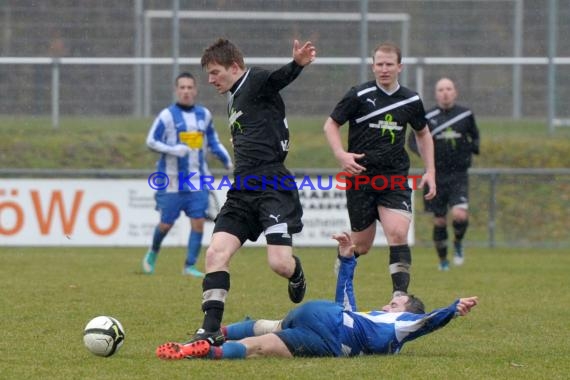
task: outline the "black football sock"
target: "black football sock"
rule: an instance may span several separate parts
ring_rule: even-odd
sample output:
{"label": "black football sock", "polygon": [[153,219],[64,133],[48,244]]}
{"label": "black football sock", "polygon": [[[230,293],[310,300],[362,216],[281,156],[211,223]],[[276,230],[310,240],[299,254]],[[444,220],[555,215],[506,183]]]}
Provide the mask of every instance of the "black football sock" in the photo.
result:
{"label": "black football sock", "polygon": [[468,224],[468,219],[467,219],[463,221],[453,221],[454,234],[455,236],[455,241],[460,241],[463,239],[467,229],[469,222]]}
{"label": "black football sock", "polygon": [[448,250],[448,246],[447,241],[448,237],[447,230],[446,226],[434,226],[433,231],[433,239],[438,256],[440,260],[444,260],[447,258]]}
{"label": "black football sock", "polygon": [[393,292],[398,291],[407,292],[410,281],[410,269],[412,260],[411,259],[411,252],[409,247],[406,243],[405,245],[394,246],[390,246],[390,262],[389,268],[393,285]]}
{"label": "black football sock", "polygon": [[223,271],[219,271],[217,272],[207,273],[204,278],[202,286],[203,288],[203,298],[202,309],[205,315],[202,327],[206,331],[211,332],[219,330],[223,316],[226,298],[230,288],[230,273]]}

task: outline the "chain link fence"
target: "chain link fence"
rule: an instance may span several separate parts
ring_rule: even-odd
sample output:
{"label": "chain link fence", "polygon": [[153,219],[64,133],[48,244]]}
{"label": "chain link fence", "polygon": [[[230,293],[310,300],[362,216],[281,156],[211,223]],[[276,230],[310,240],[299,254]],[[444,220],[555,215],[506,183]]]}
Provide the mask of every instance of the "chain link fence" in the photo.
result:
{"label": "chain link fence", "polygon": [[[148,30],[143,27],[146,11],[172,9],[173,0],[147,0],[80,2],[69,0],[8,0],[0,4],[0,56],[5,57],[132,57],[142,54],[142,33],[148,32],[151,57],[172,57],[173,43],[172,23],[171,19],[147,18]],[[366,2],[370,13],[396,13],[409,15],[408,57],[545,57],[548,53],[548,0],[476,0],[372,1]],[[237,43],[248,57],[289,57],[293,38],[310,39],[316,42],[321,57],[361,57],[360,24],[356,21],[285,20],[238,20],[222,19],[180,19],[180,57],[200,57],[202,50],[219,36],[229,37]],[[476,114],[494,117],[507,117],[513,114],[513,99],[518,98],[521,117],[545,117],[547,113],[547,69],[545,65],[453,65],[427,66],[422,78],[426,86],[423,96],[427,106],[435,103],[431,88],[438,78],[445,75],[456,79],[462,101],[470,105]],[[62,115],[134,115],[140,100],[140,65],[92,65],[66,65],[60,70],[60,106]],[[311,66],[296,83],[283,91],[291,115],[316,114],[327,115],[335,103],[351,86],[361,81],[359,65],[330,64]],[[17,65],[0,65],[0,92],[11,95],[0,98],[0,114],[42,115],[51,113],[50,89],[53,82],[50,65],[21,64]],[[336,1],[273,1],[251,0],[188,1],[180,0],[180,10],[231,12],[312,12],[360,13],[362,2],[358,0]],[[150,66],[150,114],[157,112],[172,95],[172,64]],[[369,49],[385,39],[400,43],[404,32],[398,22],[369,22],[366,43]],[[570,32],[570,0],[558,0],[558,57],[570,56],[570,40],[562,38]],[[566,118],[570,87],[570,65],[562,65],[557,68],[557,110]],[[206,84],[204,75],[197,75],[201,80],[201,100],[216,113],[225,112],[225,100]],[[405,83],[415,89],[418,80],[412,64],[405,68]],[[179,67],[200,74],[201,68],[195,64]],[[514,81],[520,81],[522,87],[513,95]],[[143,11],[136,14],[137,4]],[[515,70],[521,75],[515,80]],[[517,48],[517,35],[521,40]]]}

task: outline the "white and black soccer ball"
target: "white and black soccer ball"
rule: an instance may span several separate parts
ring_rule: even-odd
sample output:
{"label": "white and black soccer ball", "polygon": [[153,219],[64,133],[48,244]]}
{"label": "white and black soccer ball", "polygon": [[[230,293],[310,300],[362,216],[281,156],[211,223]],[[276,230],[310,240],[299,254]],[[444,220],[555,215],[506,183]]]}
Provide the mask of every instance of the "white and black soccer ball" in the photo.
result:
{"label": "white and black soccer ball", "polygon": [[106,357],[111,356],[117,352],[124,342],[125,334],[123,327],[117,319],[109,316],[98,316],[89,321],[84,330],[83,339],[86,348],[92,353],[96,355]]}

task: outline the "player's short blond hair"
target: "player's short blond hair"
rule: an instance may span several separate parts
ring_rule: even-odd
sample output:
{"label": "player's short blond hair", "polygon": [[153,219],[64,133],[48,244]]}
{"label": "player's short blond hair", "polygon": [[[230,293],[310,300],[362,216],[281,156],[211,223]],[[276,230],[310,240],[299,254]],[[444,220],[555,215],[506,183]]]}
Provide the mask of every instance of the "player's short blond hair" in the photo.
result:
{"label": "player's short blond hair", "polygon": [[402,59],[402,56],[400,48],[397,45],[390,42],[385,42],[376,46],[372,53],[372,59],[374,63],[374,57],[376,53],[376,52],[381,51],[385,53],[395,53],[397,56],[397,63],[400,64]]}

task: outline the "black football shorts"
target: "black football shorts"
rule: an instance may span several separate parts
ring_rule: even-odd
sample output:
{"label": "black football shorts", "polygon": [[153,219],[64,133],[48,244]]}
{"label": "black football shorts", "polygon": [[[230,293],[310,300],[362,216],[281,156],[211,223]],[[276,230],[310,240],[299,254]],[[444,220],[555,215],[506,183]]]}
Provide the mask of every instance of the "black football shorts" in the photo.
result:
{"label": "black football shorts", "polygon": [[437,193],[435,198],[431,200],[424,200],[425,211],[433,213],[437,217],[442,217],[446,215],[448,211],[448,209],[458,205],[468,205],[468,176],[467,172],[459,172],[457,173],[440,173],[436,175],[436,181]]}
{"label": "black football shorts", "polygon": [[356,232],[364,230],[377,220],[380,220],[378,210],[379,206],[391,209],[400,210],[412,213],[411,204],[412,189],[402,189],[372,191],[356,190],[350,189],[346,191],[348,212],[351,225],[351,230]]}
{"label": "black football shorts", "polygon": [[227,232],[237,237],[242,244],[247,240],[256,241],[262,232],[273,226],[286,223],[287,231],[290,235],[300,232],[303,228],[302,217],[303,213],[297,189],[291,190],[280,190],[269,189],[261,191],[230,189],[227,194],[227,199],[216,218],[214,232]]}

